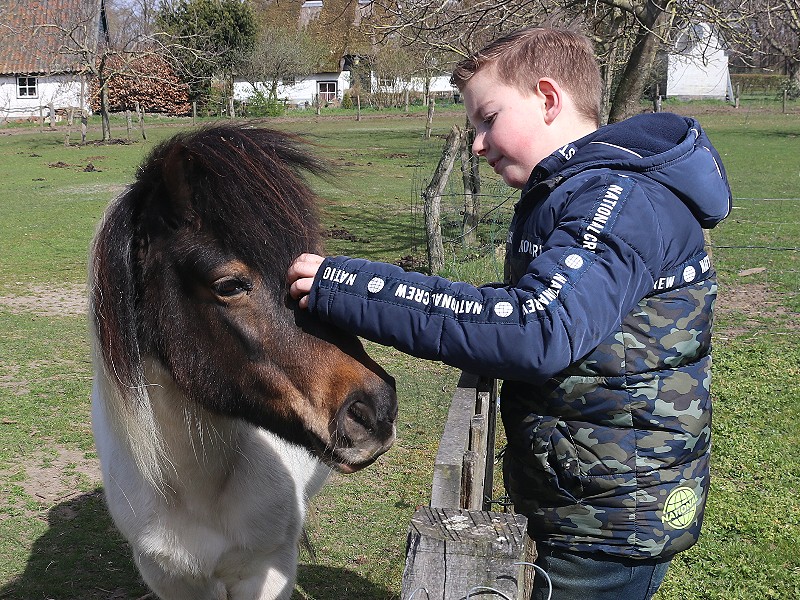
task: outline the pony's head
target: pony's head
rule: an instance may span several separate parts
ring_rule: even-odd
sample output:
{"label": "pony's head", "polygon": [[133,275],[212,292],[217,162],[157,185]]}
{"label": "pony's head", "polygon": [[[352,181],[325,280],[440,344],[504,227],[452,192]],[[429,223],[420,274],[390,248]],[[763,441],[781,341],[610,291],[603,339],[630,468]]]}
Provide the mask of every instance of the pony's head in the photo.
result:
{"label": "pony's head", "polygon": [[[165,368],[188,401],[214,413],[244,419],[311,450],[328,464],[346,473],[366,466],[393,444],[397,406],[393,379],[371,360],[356,337],[308,316],[287,294],[286,273],[290,263],[300,252],[322,252],[315,196],[303,179],[303,172],[322,174],[324,170],[295,137],[265,129],[236,126],[217,126],[175,136],[157,147],[139,169],[135,183],[110,206],[93,245],[91,290],[96,352],[129,420],[140,419],[147,401],[147,381],[142,361],[155,360]],[[157,430],[157,426],[138,426],[142,431]]]}

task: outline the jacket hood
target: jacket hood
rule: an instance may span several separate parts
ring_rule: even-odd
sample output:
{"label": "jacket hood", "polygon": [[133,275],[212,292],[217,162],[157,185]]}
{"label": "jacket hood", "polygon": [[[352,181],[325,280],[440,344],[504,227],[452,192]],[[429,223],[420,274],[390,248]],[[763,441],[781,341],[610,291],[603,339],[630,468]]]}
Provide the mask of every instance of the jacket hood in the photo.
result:
{"label": "jacket hood", "polygon": [[727,216],[731,208],[731,194],[725,171],[719,155],[696,120],[669,113],[641,114],[618,123],[606,126],[560,149],[542,161],[534,170],[526,189],[538,182],[556,175],[568,177],[589,169],[604,168],[638,173],[655,181],[667,188],[685,203],[703,228],[713,228]]}

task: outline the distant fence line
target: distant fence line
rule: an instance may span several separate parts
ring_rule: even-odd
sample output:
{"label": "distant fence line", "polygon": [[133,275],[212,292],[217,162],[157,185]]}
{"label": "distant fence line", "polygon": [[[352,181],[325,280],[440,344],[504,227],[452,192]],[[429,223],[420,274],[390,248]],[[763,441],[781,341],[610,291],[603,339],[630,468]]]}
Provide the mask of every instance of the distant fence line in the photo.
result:
{"label": "distant fence line", "polygon": [[[710,246],[721,281],[728,283],[745,283],[756,280],[770,287],[770,293],[782,298],[800,297],[800,245],[800,198],[754,198],[734,197],[732,213],[722,224],[710,232]],[[491,175],[481,182],[479,215],[475,242],[470,245],[464,244],[465,198],[461,179],[455,166],[446,189],[441,195],[440,218],[445,261],[440,274],[454,280],[465,281],[478,285],[502,280],[506,237],[519,193]],[[411,198],[412,220],[411,244],[412,268],[425,268],[425,227],[421,194],[431,175],[430,166],[441,140],[432,140],[430,147],[420,152]],[[742,278],[741,272],[751,273],[750,279]]]}

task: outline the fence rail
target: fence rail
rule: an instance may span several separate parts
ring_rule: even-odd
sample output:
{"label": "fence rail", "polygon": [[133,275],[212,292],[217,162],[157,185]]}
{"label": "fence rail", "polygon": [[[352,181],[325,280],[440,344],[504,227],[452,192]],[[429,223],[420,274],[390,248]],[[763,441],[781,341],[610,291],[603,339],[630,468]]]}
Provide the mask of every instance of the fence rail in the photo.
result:
{"label": "fence rail", "polygon": [[481,598],[494,592],[497,598],[529,599],[533,572],[526,564],[535,556],[535,547],[525,534],[527,521],[523,515],[492,511],[497,404],[497,381],[463,372],[451,402],[434,466],[430,506],[418,509],[412,517],[409,529],[401,598],[407,600],[419,598],[442,600],[464,600],[480,590]]}
{"label": "fence rail", "polygon": [[497,385],[495,380],[467,373],[462,373],[453,397],[435,461],[431,498],[431,508],[460,508],[489,511],[491,507],[493,487],[497,404]]}

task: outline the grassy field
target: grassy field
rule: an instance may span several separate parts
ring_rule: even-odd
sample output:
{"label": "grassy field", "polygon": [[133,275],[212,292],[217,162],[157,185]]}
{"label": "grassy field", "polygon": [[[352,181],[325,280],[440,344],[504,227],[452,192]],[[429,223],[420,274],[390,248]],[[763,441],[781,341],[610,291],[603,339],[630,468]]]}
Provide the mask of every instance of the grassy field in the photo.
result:
{"label": "grassy field", "polygon": [[[0,481],[0,599],[31,600],[136,599],[147,593],[106,513],[100,493],[88,415],[90,377],[83,299],[87,246],[106,203],[130,181],[137,165],[154,143],[174,133],[180,124],[163,124],[148,130],[148,141],[64,148],[62,132],[0,131]],[[796,342],[799,286],[797,241],[800,230],[800,117],[760,111],[698,107],[700,118],[725,160],[736,200],[733,216],[710,235],[721,288],[715,343],[713,484],[701,543],[675,560],[657,599],[800,598],[800,426],[800,347]],[[308,525],[317,558],[304,555],[295,597],[307,600],[399,598],[407,522],[417,506],[428,503],[433,458],[458,372],[439,364],[411,359],[392,350],[370,345],[371,352],[397,378],[401,407],[397,445],[375,465],[353,476],[336,476],[313,504]],[[419,251],[421,225],[412,211],[416,189],[438,159],[438,146],[452,125],[464,122],[460,111],[439,111],[432,142],[423,141],[424,115],[374,115],[360,122],[341,117],[282,119],[275,126],[306,135],[338,170],[334,181],[314,181],[323,198],[329,251],[396,262]],[[691,113],[694,107],[670,107]]]}

